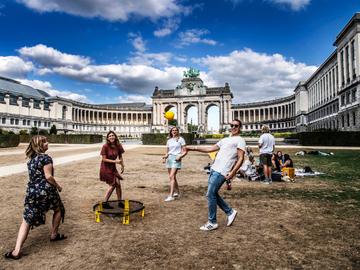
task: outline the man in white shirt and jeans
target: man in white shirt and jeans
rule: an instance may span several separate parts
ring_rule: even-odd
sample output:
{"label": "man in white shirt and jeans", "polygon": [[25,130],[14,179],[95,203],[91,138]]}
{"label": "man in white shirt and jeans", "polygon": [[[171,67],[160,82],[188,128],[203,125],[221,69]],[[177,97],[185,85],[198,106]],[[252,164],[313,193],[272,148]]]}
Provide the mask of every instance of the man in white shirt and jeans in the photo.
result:
{"label": "man in white shirt and jeans", "polygon": [[242,125],[240,120],[236,119],[230,124],[231,130],[231,136],[223,139],[211,146],[185,146],[186,151],[197,151],[205,153],[213,152],[218,150],[214,163],[212,164],[208,182],[207,199],[208,197],[208,222],[204,225],[200,227],[200,230],[207,231],[214,230],[218,228],[217,220],[216,216],[217,212],[217,205],[224,211],[227,216],[227,226],[231,226],[237,214],[237,211],[229,206],[218,193],[219,190],[226,180],[229,183],[236,174],[243,162],[246,145],[245,140],[240,135],[241,127]]}
{"label": "man in white shirt and jeans", "polygon": [[268,126],[264,125],[262,128],[262,133],[263,133],[260,137],[259,142],[260,162],[263,166],[264,173],[265,177],[265,180],[261,183],[267,184],[271,184],[272,182],[272,177],[271,179],[272,171],[272,154],[274,150],[275,144],[275,138],[270,134],[270,130]]}

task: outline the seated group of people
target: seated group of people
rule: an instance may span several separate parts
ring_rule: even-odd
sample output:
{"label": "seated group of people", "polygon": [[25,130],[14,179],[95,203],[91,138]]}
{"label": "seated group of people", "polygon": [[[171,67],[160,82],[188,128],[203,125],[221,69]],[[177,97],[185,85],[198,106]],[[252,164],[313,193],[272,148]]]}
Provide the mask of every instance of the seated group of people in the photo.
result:
{"label": "seated group of people", "polygon": [[[261,163],[257,165],[252,151],[250,147],[247,147],[246,152],[247,159],[244,162],[240,168],[237,175],[239,178],[243,178],[254,181],[257,180],[261,180],[263,173],[263,169]],[[289,154],[284,154],[280,151],[278,151],[272,155],[272,169],[273,173],[281,173],[283,168],[289,167],[293,168],[293,162]]]}

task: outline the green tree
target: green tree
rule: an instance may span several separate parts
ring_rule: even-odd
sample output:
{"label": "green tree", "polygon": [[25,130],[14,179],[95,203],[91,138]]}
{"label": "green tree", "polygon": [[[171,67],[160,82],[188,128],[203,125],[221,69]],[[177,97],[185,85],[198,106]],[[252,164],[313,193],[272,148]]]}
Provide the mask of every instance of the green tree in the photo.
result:
{"label": "green tree", "polygon": [[198,125],[193,125],[192,123],[188,123],[187,125],[188,131],[189,133],[196,132],[197,132],[198,128]]}
{"label": "green tree", "polygon": [[50,132],[48,133],[56,135],[57,133],[57,129],[55,125],[53,124],[51,127]]}
{"label": "green tree", "polygon": [[37,135],[39,131],[37,127],[32,127],[30,133],[30,135]]}
{"label": "green tree", "polygon": [[168,120],[168,125],[171,126],[177,126],[177,120],[175,119],[171,120]]}
{"label": "green tree", "polygon": [[38,134],[41,135],[45,135],[43,136],[49,135],[48,131],[44,129],[40,129]]}

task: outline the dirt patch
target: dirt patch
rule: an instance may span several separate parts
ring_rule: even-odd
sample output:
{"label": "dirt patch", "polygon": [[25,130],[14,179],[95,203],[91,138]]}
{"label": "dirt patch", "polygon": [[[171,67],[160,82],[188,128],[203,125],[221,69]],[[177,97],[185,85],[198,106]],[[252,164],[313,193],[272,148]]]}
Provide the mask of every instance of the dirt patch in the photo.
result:
{"label": "dirt patch", "polygon": [[[69,236],[64,242],[50,243],[48,229],[51,218],[49,213],[47,224],[31,231],[24,248],[26,255],[19,261],[9,262],[0,257],[0,269],[77,269],[81,267],[85,269],[322,269],[359,269],[360,265],[359,206],[349,199],[333,200],[324,195],[338,192],[335,184],[324,179],[304,179],[296,183],[275,183],[268,187],[255,182],[235,181],[231,191],[221,190],[223,195],[233,208],[240,212],[232,227],[225,227],[226,217],[218,208],[218,217],[219,229],[212,232],[202,232],[198,229],[207,219],[207,201],[205,195],[207,184],[207,175],[201,170],[209,161],[207,154],[191,153],[184,159],[184,167],[178,175],[181,191],[181,199],[168,203],[163,202],[168,190],[167,172],[160,160],[165,148],[137,148],[125,152],[125,172],[123,186],[125,198],[142,201],[145,205],[145,216],[143,220],[138,213],[130,217],[130,226],[122,225],[120,218],[105,217],[101,223],[95,223],[91,206],[103,198],[107,186],[98,180],[99,159],[95,158],[61,166],[55,166],[56,176],[64,189],[61,195],[64,201],[67,212],[65,221],[60,230]],[[27,179],[26,173],[0,178],[1,185],[0,194],[2,199],[0,231],[0,249],[3,254],[13,247],[23,211],[22,206]]]}

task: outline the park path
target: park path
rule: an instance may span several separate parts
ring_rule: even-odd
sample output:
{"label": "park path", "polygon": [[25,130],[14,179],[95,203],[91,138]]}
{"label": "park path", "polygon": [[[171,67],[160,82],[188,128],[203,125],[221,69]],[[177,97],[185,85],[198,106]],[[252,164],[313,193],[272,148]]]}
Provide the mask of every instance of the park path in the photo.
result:
{"label": "park path", "polygon": [[[55,144],[50,144],[51,150],[50,148],[51,153],[56,152],[64,151],[68,150],[72,151],[76,150],[87,149],[95,148],[100,149],[103,144],[101,143],[99,144],[93,144],[89,145],[79,144],[65,145],[67,146],[51,147],[52,146],[58,146]],[[0,152],[0,156],[17,155],[23,155],[25,151],[25,149],[18,150],[16,149],[10,149],[12,150],[4,151]],[[27,143],[26,146],[28,145]]]}
{"label": "park path", "polygon": [[[74,161],[84,160],[87,159],[97,157],[100,159],[100,154],[99,149],[101,148],[102,144],[97,144],[99,145],[88,147],[80,147],[79,149],[95,148],[96,146],[97,150],[96,151],[80,154],[70,155],[62,157],[54,158],[53,161],[55,165],[56,166],[65,164],[70,163]],[[22,173],[27,171],[27,165],[25,161],[24,163],[22,163],[0,167],[0,177],[3,177],[19,173]],[[134,145],[123,145],[124,149],[127,150],[133,149],[139,147],[143,146],[142,145],[138,145],[132,144]],[[58,151],[62,151],[68,149],[70,150],[69,147],[64,147],[64,149],[60,150],[56,150]],[[71,151],[76,150],[76,148],[71,148]],[[25,151],[21,151],[22,155]],[[51,151],[54,152],[55,149]]]}

